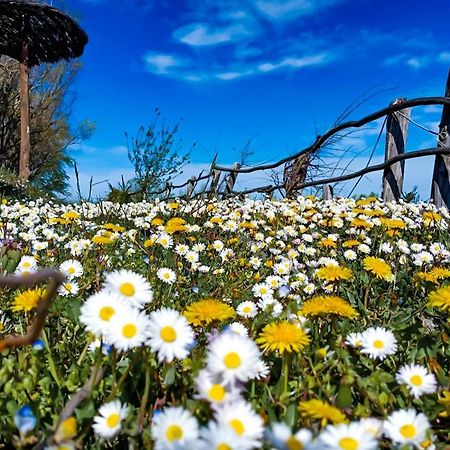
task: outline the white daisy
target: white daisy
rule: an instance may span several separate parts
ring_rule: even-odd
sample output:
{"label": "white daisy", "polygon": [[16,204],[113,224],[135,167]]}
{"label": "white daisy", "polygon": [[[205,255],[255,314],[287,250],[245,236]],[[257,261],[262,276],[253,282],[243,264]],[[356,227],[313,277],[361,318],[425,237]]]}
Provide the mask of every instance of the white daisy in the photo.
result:
{"label": "white daisy", "polygon": [[158,353],[158,359],[161,363],[164,360],[171,362],[175,359],[184,359],[189,353],[188,346],[194,342],[193,331],[185,317],[181,315],[175,310],[167,308],[162,308],[151,313],[148,328],[148,335],[149,339],[147,343],[153,351]]}
{"label": "white daisy", "polygon": [[69,280],[74,279],[72,278],[77,278],[83,275],[83,267],[82,265],[79,261],[71,259],[73,260],[67,260],[60,264],[59,269],[59,270],[63,272]]}
{"label": "white daisy", "polygon": [[169,407],[158,413],[153,418],[151,430],[155,443],[155,450],[183,449],[196,448],[196,446],[199,434],[199,430],[197,421],[189,411],[181,407]]}
{"label": "white daisy", "polygon": [[105,279],[104,288],[118,295],[134,307],[141,308],[146,304],[151,302],[153,298],[153,291],[148,281],[141,275],[128,270],[119,270],[107,274]]}
{"label": "white daisy", "polygon": [[362,346],[363,336],[362,338],[362,333],[352,333],[347,336],[345,343],[350,346],[355,347],[360,347]]}
{"label": "white daisy", "polygon": [[249,450],[254,447],[246,440],[237,436],[235,432],[228,425],[220,424],[214,421],[210,421],[207,426],[200,430],[200,440],[198,450]]}
{"label": "white daisy", "polygon": [[196,388],[198,392],[198,398],[206,400],[211,403],[212,406],[220,406],[226,402],[237,398],[240,394],[241,390],[229,384],[224,383],[219,375],[212,375],[207,369],[201,369],[195,380]]}
{"label": "white daisy", "polygon": [[423,394],[430,394],[436,392],[436,380],[434,375],[428,372],[427,368],[419,365],[412,364],[401,367],[395,378],[399,384],[406,384],[412,395],[416,398],[420,397]]}
{"label": "white daisy", "polygon": [[378,443],[373,434],[369,432],[358,422],[352,422],[354,423],[345,424],[329,425],[323,430],[319,436],[319,441],[323,443],[324,449],[343,450],[374,450],[378,447]]}
{"label": "white daisy", "polygon": [[62,283],[62,284],[58,289],[58,291],[59,295],[63,296],[76,295],[79,291],[79,286],[77,282],[73,281],[67,281]]}
{"label": "white daisy", "polygon": [[156,274],[159,279],[164,282],[168,284],[173,284],[176,280],[176,275],[174,271],[168,268],[159,268]]}
{"label": "white daisy", "polygon": [[236,400],[238,401],[228,402],[214,412],[216,419],[219,424],[228,425],[231,427],[237,436],[249,442],[254,447],[260,448],[264,430],[262,417],[254,411],[250,403],[243,400]]}
{"label": "white daisy", "polygon": [[362,333],[362,347],[361,352],[366,354],[373,359],[379,358],[382,361],[386,356],[395,354],[397,348],[397,342],[395,337],[392,332],[381,327],[370,327]]}
{"label": "white daisy", "polygon": [[417,446],[427,438],[427,432],[430,428],[430,424],[426,416],[422,413],[418,413],[413,409],[409,409],[407,410],[401,410],[393,412],[384,422],[384,430],[387,437],[391,439],[394,443],[403,444],[411,444]]}
{"label": "white daisy", "polygon": [[122,316],[127,310],[127,305],[120,297],[107,291],[101,291],[89,297],[80,308],[80,320],[85,326],[87,330],[97,336],[103,336],[108,332],[111,319],[117,314]]}
{"label": "white daisy", "polygon": [[235,333],[225,333],[218,336],[208,347],[207,364],[207,368],[214,374],[218,374],[222,376],[225,382],[237,380],[244,382],[251,378],[254,378],[256,374],[255,368],[260,358],[260,352],[254,341],[247,337],[240,336]]}
{"label": "white daisy", "polygon": [[281,450],[304,449],[312,441],[312,431],[305,429],[301,429],[294,433],[288,425],[282,422],[276,422],[271,424],[271,429],[266,432],[267,437],[274,447]]}
{"label": "white daisy", "polygon": [[242,317],[248,318],[252,318],[256,316],[258,312],[258,310],[256,304],[251,301],[245,301],[240,303],[236,309],[237,314]]}
{"label": "white daisy", "polygon": [[126,418],[128,411],[127,405],[122,405],[118,399],[114,401],[110,402],[103,405],[99,408],[98,415],[93,418],[94,422],[93,427],[95,434],[103,438],[108,439],[113,437],[119,433],[122,421]]}
{"label": "white daisy", "polygon": [[117,349],[122,351],[126,351],[132,348],[141,346],[145,341],[147,337],[147,332],[149,324],[149,319],[145,314],[131,307],[127,307],[120,315],[116,313],[111,319],[107,331],[106,340]]}

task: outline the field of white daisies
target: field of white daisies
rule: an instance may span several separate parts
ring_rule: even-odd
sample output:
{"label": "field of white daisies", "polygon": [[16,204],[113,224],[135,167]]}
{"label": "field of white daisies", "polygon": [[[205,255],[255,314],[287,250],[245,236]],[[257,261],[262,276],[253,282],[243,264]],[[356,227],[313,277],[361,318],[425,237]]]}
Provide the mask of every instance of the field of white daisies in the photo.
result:
{"label": "field of white daisies", "polygon": [[[450,440],[450,213],[427,204],[384,204],[375,198],[322,200],[301,197],[295,200],[271,201],[242,200],[138,203],[123,205],[108,203],[63,205],[46,201],[2,201],[0,262],[3,272],[26,275],[47,267],[58,269],[67,276],[52,304],[39,339],[31,345],[0,352],[0,448],[75,449],[117,448],[169,450],[333,449],[354,450],[389,449],[444,449]],[[0,300],[0,339],[26,332],[45,293],[46,282],[31,289],[3,288]]]}

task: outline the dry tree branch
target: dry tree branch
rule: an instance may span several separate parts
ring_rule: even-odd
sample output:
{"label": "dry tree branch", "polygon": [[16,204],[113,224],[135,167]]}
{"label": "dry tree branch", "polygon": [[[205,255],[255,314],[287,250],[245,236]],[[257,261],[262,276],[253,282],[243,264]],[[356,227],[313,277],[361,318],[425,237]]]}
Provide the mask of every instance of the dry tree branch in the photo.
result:
{"label": "dry tree branch", "polygon": [[65,278],[63,273],[54,269],[46,268],[36,273],[21,276],[11,275],[0,275],[0,287],[10,287],[15,288],[23,286],[26,287],[31,287],[48,279],[50,280],[47,287],[46,293],[37,306],[35,314],[35,318],[25,335],[14,335],[10,334],[4,337],[0,342],[0,353],[7,348],[13,348],[21,346],[31,345],[39,336],[44,326],[52,300],[56,297],[58,287],[64,282]]}

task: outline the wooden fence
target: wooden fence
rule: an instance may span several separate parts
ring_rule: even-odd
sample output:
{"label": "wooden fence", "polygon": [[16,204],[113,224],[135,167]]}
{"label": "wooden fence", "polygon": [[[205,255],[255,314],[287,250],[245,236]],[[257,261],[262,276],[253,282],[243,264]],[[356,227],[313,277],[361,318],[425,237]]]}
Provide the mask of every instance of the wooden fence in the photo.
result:
{"label": "wooden fence", "polygon": [[[375,171],[383,171],[382,186],[382,196],[385,201],[397,201],[402,197],[405,166],[405,160],[427,156],[435,156],[431,187],[431,200],[439,207],[445,206],[450,209],[450,72],[449,70],[444,97],[427,97],[412,99],[396,99],[387,107],[366,116],[359,120],[340,123],[322,135],[317,137],[314,143],[296,153],[269,164],[242,167],[238,162],[231,167],[216,165],[217,154],[208,173],[200,173],[198,177],[192,177],[184,183],[177,185],[169,183],[161,191],[149,193],[153,195],[163,195],[165,199],[174,198],[172,194],[174,190],[186,187],[186,193],[184,197],[188,199],[202,196],[207,197],[223,197],[261,193],[270,194],[276,191],[286,194],[286,184],[273,184],[240,191],[234,191],[237,175],[278,168],[306,155],[314,154],[326,145],[329,140],[344,130],[359,128],[369,123],[384,117],[386,128],[385,158],[383,163],[366,167],[353,173],[296,184],[296,193],[308,187],[323,186],[323,199],[330,199],[333,195],[333,186],[340,182],[358,178]],[[426,105],[442,105],[442,113],[438,132],[429,129],[411,119],[412,108]],[[406,152],[408,128],[414,125],[436,135],[437,143],[436,147]],[[205,182],[203,189],[196,193],[196,189],[201,182]]]}

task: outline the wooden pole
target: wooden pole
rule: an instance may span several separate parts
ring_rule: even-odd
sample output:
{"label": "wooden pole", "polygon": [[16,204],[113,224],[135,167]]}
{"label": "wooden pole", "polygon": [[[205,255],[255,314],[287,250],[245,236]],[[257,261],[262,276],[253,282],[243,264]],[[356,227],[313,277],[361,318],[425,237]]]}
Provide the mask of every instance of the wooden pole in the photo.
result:
{"label": "wooden pole", "polygon": [[190,199],[194,191],[195,187],[195,183],[197,178],[194,176],[189,179],[186,196],[188,200],[189,199]]}
{"label": "wooden pole", "polygon": [[[433,174],[431,193],[431,199],[437,207],[441,207],[445,206],[450,209],[450,157],[446,155],[436,155]],[[450,105],[444,105],[439,126],[438,147],[450,147]],[[450,71],[449,69],[445,92],[445,97],[450,97]]]}
{"label": "wooden pole", "polygon": [[213,194],[217,193],[217,189],[219,185],[220,175],[221,177],[221,172],[218,170],[213,170],[212,179],[210,187],[210,190]]}
{"label": "wooden pole", "polygon": [[19,172],[19,178],[23,181],[27,181],[30,174],[30,122],[29,99],[29,77],[28,54],[28,45],[24,40],[22,47],[21,59],[19,63],[19,79],[20,99],[21,121],[21,136],[20,149]]}
{"label": "wooden pole", "polygon": [[237,174],[236,170],[240,170],[241,164],[237,162],[233,164],[233,168],[236,171],[231,172],[230,173],[227,179],[226,184],[226,192],[230,195],[234,187],[237,178],[238,172]]}
{"label": "wooden pole", "polygon": [[327,184],[323,185],[323,200],[331,200],[333,197],[333,189],[331,185]]}
{"label": "wooden pole", "polygon": [[[385,161],[386,161],[398,155],[405,153],[408,127],[408,120],[411,114],[411,109],[409,108],[390,114],[387,119],[386,133]],[[385,202],[399,201],[402,195],[404,176],[404,160],[385,168],[383,175],[383,192],[382,197]],[[394,103],[398,101],[397,99]]]}

